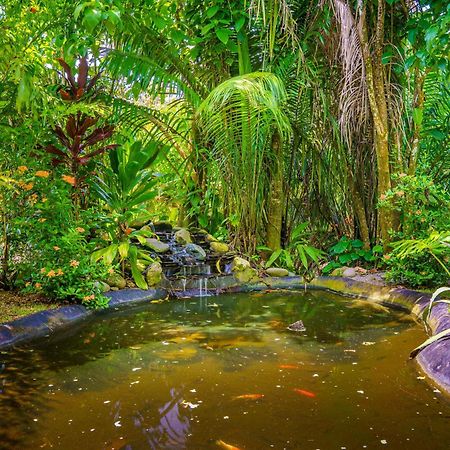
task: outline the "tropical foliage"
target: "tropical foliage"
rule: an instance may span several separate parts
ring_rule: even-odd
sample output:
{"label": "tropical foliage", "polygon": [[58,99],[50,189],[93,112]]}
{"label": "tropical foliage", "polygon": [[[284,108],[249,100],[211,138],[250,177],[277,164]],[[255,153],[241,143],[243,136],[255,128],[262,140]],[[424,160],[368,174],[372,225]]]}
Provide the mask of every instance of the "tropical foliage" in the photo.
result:
{"label": "tropical foliage", "polygon": [[450,8],[447,1],[379,1],[226,0],[167,2],[159,0],[31,1],[11,0],[0,6],[0,69],[0,170],[2,282],[4,288],[39,289],[50,295],[103,304],[97,281],[116,269],[142,287],[147,287],[141,269],[153,262],[139,244],[152,234],[132,229],[134,220],[171,220],[179,225],[204,228],[217,237],[227,238],[235,250],[252,257],[258,251],[265,265],[274,264],[309,273],[329,272],[342,265],[387,266],[393,281],[418,285],[444,283],[448,281],[449,184],[449,48]]}

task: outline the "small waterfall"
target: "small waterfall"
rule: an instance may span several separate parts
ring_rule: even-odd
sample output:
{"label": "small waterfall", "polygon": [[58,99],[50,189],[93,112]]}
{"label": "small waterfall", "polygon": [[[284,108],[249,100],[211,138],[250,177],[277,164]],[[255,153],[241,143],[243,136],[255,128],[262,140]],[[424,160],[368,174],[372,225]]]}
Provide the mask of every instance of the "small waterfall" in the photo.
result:
{"label": "small waterfall", "polygon": [[203,278],[199,278],[199,295],[201,299],[203,296],[203,292],[202,287],[203,289]]}

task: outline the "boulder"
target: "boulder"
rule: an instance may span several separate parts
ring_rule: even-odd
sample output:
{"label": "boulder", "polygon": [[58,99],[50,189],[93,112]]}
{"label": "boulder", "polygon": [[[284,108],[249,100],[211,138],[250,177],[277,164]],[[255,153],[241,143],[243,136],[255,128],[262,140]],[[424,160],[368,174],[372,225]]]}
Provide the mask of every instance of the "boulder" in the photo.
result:
{"label": "boulder", "polygon": [[257,271],[251,267],[250,262],[240,257],[235,257],[232,262],[231,269],[236,279],[240,282],[245,283],[253,281],[257,279]]}
{"label": "boulder", "polygon": [[274,277],[285,277],[289,275],[289,271],[283,268],[280,268],[273,267],[266,269],[266,272],[269,276]]}
{"label": "boulder", "polygon": [[105,293],[109,291],[110,291],[111,288],[110,285],[105,282],[101,281],[95,281],[94,283],[94,287],[98,289],[101,293]]}
{"label": "boulder", "polygon": [[153,238],[147,238],[146,241],[146,246],[151,249],[157,253],[166,253],[170,248],[168,244],[160,241],[160,240]]}
{"label": "boulder", "polygon": [[114,290],[113,288],[122,289],[126,288],[126,281],[121,275],[117,273],[112,273],[114,274],[110,274],[106,281],[107,284]]}
{"label": "boulder", "polygon": [[235,258],[234,256],[232,263],[231,268],[233,272],[242,271],[248,268],[251,268],[250,262],[240,257],[236,256]]}
{"label": "boulder", "polygon": [[193,256],[196,260],[202,261],[206,259],[206,253],[204,249],[198,245],[192,243],[188,243],[185,247],[186,252]]}
{"label": "boulder", "polygon": [[155,262],[151,264],[147,270],[146,276],[146,280],[149,287],[158,285],[161,281],[163,276],[163,272],[161,264],[159,262]]}
{"label": "boulder", "polygon": [[213,241],[211,242],[210,243],[210,249],[214,252],[220,254],[224,254],[228,252],[229,251],[229,247],[227,244],[219,242]]}
{"label": "boulder", "polygon": [[345,277],[353,278],[354,277],[357,275],[356,269],[354,268],[347,268],[342,272],[342,276]]}
{"label": "boulder", "polygon": [[175,241],[179,244],[185,245],[186,244],[192,243],[192,239],[190,233],[187,229],[183,228],[182,228],[177,231],[176,231],[174,235]]}

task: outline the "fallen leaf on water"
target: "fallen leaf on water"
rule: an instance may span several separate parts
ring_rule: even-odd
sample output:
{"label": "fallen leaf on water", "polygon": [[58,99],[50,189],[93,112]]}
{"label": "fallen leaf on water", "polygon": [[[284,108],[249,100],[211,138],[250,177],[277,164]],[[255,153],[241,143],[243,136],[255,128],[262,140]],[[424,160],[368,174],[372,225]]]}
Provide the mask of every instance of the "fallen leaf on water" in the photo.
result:
{"label": "fallen leaf on water", "polygon": [[129,348],[133,350],[138,350],[142,348],[141,346],[130,346]]}
{"label": "fallen leaf on water", "polygon": [[228,444],[222,440],[217,440],[216,443],[220,448],[227,450],[240,450],[239,448],[233,445],[229,444]]}
{"label": "fallen leaf on water", "polygon": [[300,395],[306,396],[307,397],[312,398],[317,397],[315,396],[317,395],[312,392],[306,390],[295,388],[294,387],[294,392],[295,392]]}
{"label": "fallen leaf on water", "polygon": [[373,345],[376,343],[374,342],[365,341],[361,343],[363,344],[362,345],[368,346]]}
{"label": "fallen leaf on water", "polygon": [[233,398],[234,400],[241,399],[252,400],[256,400],[264,397],[264,394],[244,394],[242,395],[236,396]]}
{"label": "fallen leaf on water", "polygon": [[290,364],[283,364],[279,365],[279,368],[282,369],[300,369],[300,367],[296,365]]}
{"label": "fallen leaf on water", "polygon": [[197,408],[199,405],[198,403],[196,404],[183,400],[180,403],[184,408],[188,408],[193,409]]}

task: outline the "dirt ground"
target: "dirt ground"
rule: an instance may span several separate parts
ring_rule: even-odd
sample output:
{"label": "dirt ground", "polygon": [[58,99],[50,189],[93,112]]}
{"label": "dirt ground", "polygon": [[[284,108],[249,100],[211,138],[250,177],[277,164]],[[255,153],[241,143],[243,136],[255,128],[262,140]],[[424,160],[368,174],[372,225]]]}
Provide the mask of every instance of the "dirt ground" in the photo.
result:
{"label": "dirt ground", "polygon": [[16,292],[4,291],[0,290],[0,323],[7,322],[29,314],[43,310],[55,308],[60,306],[58,303],[52,302],[44,297],[35,294],[29,295],[20,294]]}

